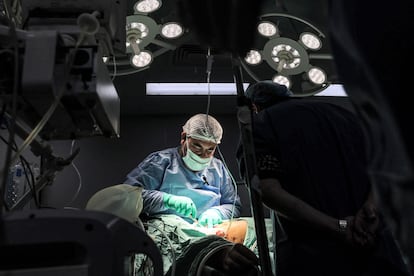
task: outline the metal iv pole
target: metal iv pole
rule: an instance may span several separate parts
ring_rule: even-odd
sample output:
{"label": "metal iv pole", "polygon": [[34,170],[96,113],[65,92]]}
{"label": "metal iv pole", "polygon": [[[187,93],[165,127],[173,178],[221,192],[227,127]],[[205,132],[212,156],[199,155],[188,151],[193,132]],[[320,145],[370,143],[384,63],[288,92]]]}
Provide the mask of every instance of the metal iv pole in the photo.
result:
{"label": "metal iv pole", "polygon": [[252,112],[248,104],[248,101],[244,93],[243,82],[242,77],[240,60],[233,56],[232,61],[234,79],[236,84],[237,94],[237,102],[238,108],[237,115],[241,136],[245,169],[245,181],[249,192],[252,214],[254,219],[257,242],[258,246],[259,258],[262,274],[262,275],[267,276],[273,275],[269,253],[268,241],[266,231],[263,206],[261,198],[261,192],[259,188],[259,179],[257,173],[254,147],[252,131]]}

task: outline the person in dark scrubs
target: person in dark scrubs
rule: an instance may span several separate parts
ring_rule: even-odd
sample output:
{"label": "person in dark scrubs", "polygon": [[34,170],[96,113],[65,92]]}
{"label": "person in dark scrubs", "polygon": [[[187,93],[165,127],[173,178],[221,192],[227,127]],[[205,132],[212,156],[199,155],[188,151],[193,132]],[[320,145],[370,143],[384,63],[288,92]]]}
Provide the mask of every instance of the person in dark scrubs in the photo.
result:
{"label": "person in dark scrubs", "polygon": [[251,101],[254,113],[252,123],[256,162],[263,202],[268,207],[276,211],[287,237],[284,242],[279,243],[276,248],[277,260],[276,267],[278,276],[327,275],[409,275],[403,260],[398,246],[375,203],[367,170],[367,155],[364,136],[359,120],[352,111],[335,104],[309,98],[292,97],[292,93],[285,86],[268,81],[263,81],[251,85],[246,91],[246,95]]}

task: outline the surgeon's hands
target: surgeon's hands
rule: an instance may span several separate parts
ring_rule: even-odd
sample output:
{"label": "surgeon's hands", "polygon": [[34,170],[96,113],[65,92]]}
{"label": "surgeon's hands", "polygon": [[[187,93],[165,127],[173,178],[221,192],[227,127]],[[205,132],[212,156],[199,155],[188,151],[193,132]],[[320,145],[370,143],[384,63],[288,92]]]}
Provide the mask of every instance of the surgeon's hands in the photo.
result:
{"label": "surgeon's hands", "polygon": [[189,197],[172,195],[167,193],[164,193],[163,198],[164,204],[166,208],[173,209],[177,212],[187,217],[191,216],[191,217],[195,218],[197,212],[196,207],[193,201]]}
{"label": "surgeon's hands", "polygon": [[215,225],[222,223],[222,219],[221,215],[218,210],[213,209],[209,209],[202,213],[198,219],[198,223],[203,226],[208,226],[206,227],[211,228]]}

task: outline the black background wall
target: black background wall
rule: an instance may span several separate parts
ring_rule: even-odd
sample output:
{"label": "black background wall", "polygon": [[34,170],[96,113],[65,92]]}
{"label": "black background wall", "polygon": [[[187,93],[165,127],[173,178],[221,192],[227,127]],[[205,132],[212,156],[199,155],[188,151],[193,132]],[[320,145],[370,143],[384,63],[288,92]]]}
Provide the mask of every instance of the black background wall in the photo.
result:
{"label": "black background wall", "polygon": [[[98,137],[81,139],[75,142],[75,147],[80,147],[80,152],[74,162],[82,178],[82,185],[80,193],[71,205],[73,207],[83,207],[92,194],[98,190],[108,186],[122,183],[127,173],[131,170],[151,152],[170,147],[175,147],[179,145],[182,126],[191,115],[179,115],[157,116],[149,116],[121,117],[121,137],[117,139]],[[63,207],[69,204],[79,185],[79,178],[73,166],[69,166],[57,174],[54,184],[45,188],[42,194],[42,203],[55,207]],[[237,172],[237,165],[235,160],[236,146],[239,140],[238,123],[235,115],[219,115],[211,114],[219,120],[224,129],[223,137],[220,149],[230,170],[236,179],[239,179]],[[52,141],[54,151],[62,156],[69,156],[71,148],[71,141]]]}

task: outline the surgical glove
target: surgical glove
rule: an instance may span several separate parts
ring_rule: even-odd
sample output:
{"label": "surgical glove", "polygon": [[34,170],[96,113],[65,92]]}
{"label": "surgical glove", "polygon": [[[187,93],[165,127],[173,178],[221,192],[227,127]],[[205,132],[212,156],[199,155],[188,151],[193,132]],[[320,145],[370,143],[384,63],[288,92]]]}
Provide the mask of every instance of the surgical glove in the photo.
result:
{"label": "surgical glove", "polygon": [[214,209],[208,209],[199,216],[198,223],[201,225],[209,227],[207,228],[211,228],[215,225],[222,223],[222,219],[221,215],[218,210]]}
{"label": "surgical glove", "polygon": [[177,196],[166,193],[164,193],[163,200],[164,204],[166,208],[173,209],[177,212],[187,217],[190,216],[193,218],[196,218],[196,211],[197,213],[196,207],[193,201],[189,197],[183,196]]}

